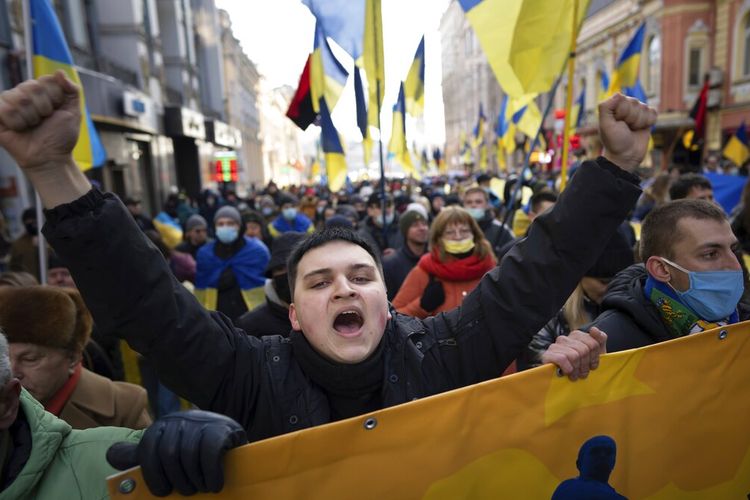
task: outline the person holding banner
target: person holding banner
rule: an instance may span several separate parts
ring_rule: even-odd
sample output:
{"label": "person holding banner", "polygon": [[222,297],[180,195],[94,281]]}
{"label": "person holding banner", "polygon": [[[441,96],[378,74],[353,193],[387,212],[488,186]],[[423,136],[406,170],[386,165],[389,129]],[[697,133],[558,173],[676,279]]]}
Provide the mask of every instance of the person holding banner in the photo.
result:
{"label": "person holding banner", "polygon": [[[290,317],[293,331],[288,341],[279,336],[260,339],[246,335],[220,313],[207,311],[175,280],[157,250],[148,243],[116,196],[94,190],[69,156],[77,137],[79,89],[61,73],[23,83],[0,95],[0,145],[8,150],[37,190],[47,210],[44,232],[58,254],[68,262],[75,280],[102,331],[120,333],[136,351],[155,361],[163,384],[200,407],[232,417],[242,425],[252,441],[330,422],[498,377],[562,305],[634,205],[640,193],[637,177],[631,173],[643,159],[656,112],[638,101],[618,94],[599,106],[600,130],[606,152],[602,158],[584,163],[554,208],[537,218],[527,238],[514,246],[500,265],[488,272],[459,308],[422,320],[399,314],[388,305],[378,252],[353,232],[339,228],[312,234],[297,247],[288,261],[291,294]],[[586,377],[605,350],[606,335],[593,329],[590,335],[578,331],[560,339],[545,353],[544,362],[557,364],[570,378]]]}

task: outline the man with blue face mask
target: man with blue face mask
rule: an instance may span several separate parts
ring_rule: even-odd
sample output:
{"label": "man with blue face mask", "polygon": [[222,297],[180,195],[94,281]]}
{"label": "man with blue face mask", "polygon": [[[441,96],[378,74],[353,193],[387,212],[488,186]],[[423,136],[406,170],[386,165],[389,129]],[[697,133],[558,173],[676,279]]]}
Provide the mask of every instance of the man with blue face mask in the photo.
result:
{"label": "man with blue face mask", "polygon": [[487,191],[481,187],[471,187],[463,194],[463,206],[472,216],[477,222],[491,246],[496,256],[500,255],[500,250],[506,245],[514,241],[514,237],[511,230],[494,217],[494,212],[491,208]]}
{"label": "man with blue face mask", "polygon": [[283,193],[279,198],[280,213],[272,222],[268,224],[268,229],[272,238],[277,238],[282,234],[291,231],[305,233],[310,233],[314,231],[314,226],[311,220],[304,214],[299,211],[299,201],[297,197],[289,193]]}
{"label": "man with blue face mask", "polygon": [[734,251],[738,242],[723,211],[711,202],[695,199],[684,199],[671,202],[655,209],[644,220],[641,236],[640,251],[644,264],[636,264],[619,273],[610,284],[602,304],[604,312],[590,325],[606,330],[608,337],[608,352],[612,352],[652,344],[748,319],[748,311],[739,304],[744,288],[744,276]]}
{"label": "man with blue face mask", "polygon": [[241,218],[239,211],[234,207],[227,205],[217,211],[214,218],[216,240],[207,243],[199,249],[196,259],[197,265],[195,287],[195,294],[201,304],[208,309],[220,311],[233,320],[264,302],[263,286],[265,282],[264,272],[270,258],[269,250],[259,239],[247,237],[240,232]]}

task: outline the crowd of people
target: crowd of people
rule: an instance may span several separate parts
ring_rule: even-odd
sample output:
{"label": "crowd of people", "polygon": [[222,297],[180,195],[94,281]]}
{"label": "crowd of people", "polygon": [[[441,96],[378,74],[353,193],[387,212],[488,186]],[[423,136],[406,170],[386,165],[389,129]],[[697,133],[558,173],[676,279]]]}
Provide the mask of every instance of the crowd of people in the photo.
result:
{"label": "crowd of people", "polygon": [[[24,83],[0,96],[0,143],[19,163],[44,202],[50,256],[46,271],[37,267],[38,230],[34,209],[23,213],[26,234],[12,244],[11,270],[0,274],[0,429],[11,433],[15,444],[1,450],[0,496],[48,491],[51,473],[65,474],[65,458],[49,458],[56,464],[19,489],[25,468],[29,468],[39,426],[57,429],[59,453],[77,453],[96,463],[88,472],[86,492],[103,491],[108,462],[120,468],[140,463],[149,486],[157,495],[221,489],[221,465],[194,471],[187,478],[168,462],[196,463],[240,444],[334,421],[549,363],[574,380],[587,377],[603,353],[643,346],[748,319],[743,248],[750,247],[750,190],[732,220],[713,200],[710,182],[698,173],[659,175],[644,182],[635,174],[644,156],[655,112],[636,100],[618,95],[600,105],[601,157],[578,164],[566,191],[558,193],[551,173],[536,170],[533,177],[506,178],[504,193],[493,192],[491,175],[388,180],[384,188],[366,180],[335,193],[320,185],[279,187],[272,183],[242,199],[235,193],[205,191],[199,200],[171,194],[158,214],[149,218],[135,197],[120,198],[92,187],[70,158],[78,99],[77,89],[61,74]],[[148,453],[192,425],[206,441],[171,443],[172,455]],[[526,204],[513,196],[519,183],[533,191]],[[135,377],[125,355],[131,348],[137,360]],[[103,425],[148,430],[141,432],[96,429]],[[35,145],[54,138],[52,151]],[[48,286],[37,284],[45,271]],[[89,443],[73,450],[71,442]]]}

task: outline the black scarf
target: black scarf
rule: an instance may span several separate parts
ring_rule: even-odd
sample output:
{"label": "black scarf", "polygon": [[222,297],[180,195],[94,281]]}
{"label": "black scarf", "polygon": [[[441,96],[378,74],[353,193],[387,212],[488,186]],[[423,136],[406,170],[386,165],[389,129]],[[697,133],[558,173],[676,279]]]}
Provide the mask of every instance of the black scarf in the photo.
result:
{"label": "black scarf", "polygon": [[380,395],[384,373],[383,339],[379,344],[375,351],[366,359],[361,362],[353,364],[338,363],[327,359],[314,350],[301,331],[292,331],[290,335],[294,352],[295,358],[307,375],[328,394],[333,420],[354,416],[382,408],[382,399]]}

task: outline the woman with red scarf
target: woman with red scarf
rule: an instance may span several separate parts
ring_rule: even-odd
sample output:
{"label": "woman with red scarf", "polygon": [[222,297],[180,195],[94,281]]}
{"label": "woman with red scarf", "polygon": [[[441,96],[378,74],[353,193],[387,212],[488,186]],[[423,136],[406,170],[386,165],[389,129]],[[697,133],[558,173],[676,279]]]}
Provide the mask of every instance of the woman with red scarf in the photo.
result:
{"label": "woman with red scarf", "polygon": [[483,275],[496,265],[496,260],[491,248],[482,231],[471,215],[462,207],[453,206],[442,209],[433,222],[429,244],[430,251],[421,257],[417,265],[409,273],[393,301],[393,305],[399,312],[421,318],[452,309],[461,304],[464,298],[478,283]]}

